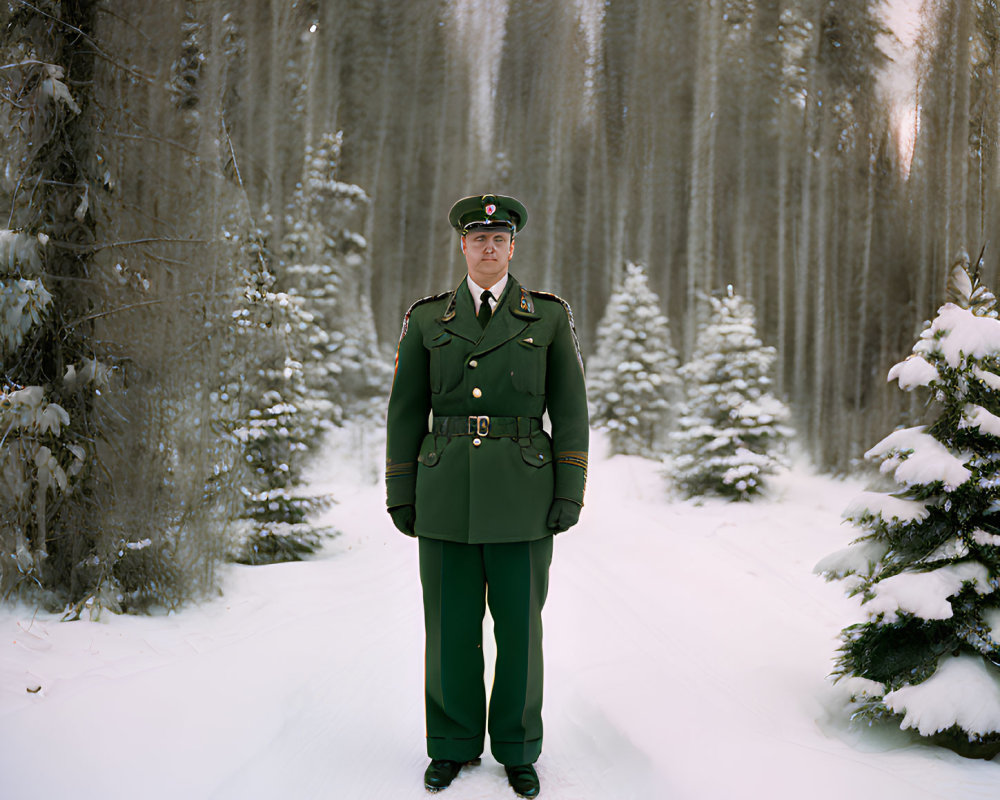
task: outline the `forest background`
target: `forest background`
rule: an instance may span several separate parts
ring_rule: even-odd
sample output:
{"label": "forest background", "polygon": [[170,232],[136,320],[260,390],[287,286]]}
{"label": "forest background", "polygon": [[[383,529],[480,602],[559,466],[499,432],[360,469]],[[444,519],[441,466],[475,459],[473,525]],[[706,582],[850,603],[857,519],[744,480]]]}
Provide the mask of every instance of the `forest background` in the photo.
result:
{"label": "forest background", "polygon": [[[668,315],[682,359],[692,352],[705,297],[733,285],[756,306],[762,340],[778,349],[774,388],[790,404],[801,443],[821,468],[846,472],[870,444],[917,413],[919,400],[884,390],[884,377],[943,299],[948,267],[966,251],[993,284],[1000,255],[990,236],[1000,218],[999,12],[993,0],[925,0],[915,43],[913,94],[901,100],[879,83],[896,48],[882,4],[859,0],[505,0],[328,0],[10,1],[3,3],[2,108],[5,278],[50,324],[4,341],[3,396],[38,385],[39,392],[4,401],[24,415],[7,427],[3,539],[2,592],[56,569],[70,575],[64,599],[122,608],[172,600],[213,584],[222,526],[277,488],[261,488],[247,501],[247,422],[284,405],[246,395],[296,377],[318,343],[294,333],[307,325],[290,298],[328,277],[328,329],[369,341],[351,352],[357,372],[384,375],[405,308],[416,298],[453,288],[464,270],[446,211],[459,196],[488,191],[515,194],[531,212],[513,269],[525,285],[556,292],[572,303],[585,356],[594,352],[597,323],[628,260],[644,265]],[[335,422],[368,413],[346,401],[312,411]],[[241,328],[286,331],[280,342],[236,335]],[[382,401],[377,379],[352,395]],[[295,396],[309,398],[306,375]]]}

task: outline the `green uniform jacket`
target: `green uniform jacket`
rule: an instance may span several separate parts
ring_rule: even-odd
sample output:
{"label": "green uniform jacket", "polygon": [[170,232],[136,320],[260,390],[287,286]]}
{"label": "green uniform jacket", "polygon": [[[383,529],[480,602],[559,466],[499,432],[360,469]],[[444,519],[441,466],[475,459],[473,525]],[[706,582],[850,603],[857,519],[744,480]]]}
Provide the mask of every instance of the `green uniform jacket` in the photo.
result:
{"label": "green uniform jacket", "polygon": [[[388,508],[414,503],[416,510],[415,533],[420,536],[456,542],[493,543],[535,540],[551,534],[545,519],[555,496],[582,504],[586,478],[589,425],[583,366],[569,305],[553,295],[524,290],[511,275],[485,331],[476,319],[472,297],[464,280],[455,291],[419,301],[407,311],[397,352],[396,371],[388,407],[386,479]],[[540,418],[547,409],[552,434],[522,424],[520,434],[500,438],[430,433],[429,418],[478,416]]]}

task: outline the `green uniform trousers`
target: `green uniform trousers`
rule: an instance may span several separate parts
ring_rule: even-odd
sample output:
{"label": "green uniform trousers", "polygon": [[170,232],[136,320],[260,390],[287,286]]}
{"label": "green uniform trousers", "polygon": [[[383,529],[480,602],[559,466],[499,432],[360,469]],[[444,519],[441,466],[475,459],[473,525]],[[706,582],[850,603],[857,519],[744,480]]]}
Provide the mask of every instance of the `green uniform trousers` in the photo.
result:
{"label": "green uniform trousers", "polygon": [[488,726],[492,756],[503,765],[533,764],[541,753],[543,668],[541,611],[546,597],[553,544],[552,535],[536,541],[474,545],[419,537],[419,555],[426,633],[425,688],[428,757],[464,762],[478,757],[483,753],[487,721],[482,640],[483,621],[487,602],[493,619],[497,653],[494,681],[490,697]]}

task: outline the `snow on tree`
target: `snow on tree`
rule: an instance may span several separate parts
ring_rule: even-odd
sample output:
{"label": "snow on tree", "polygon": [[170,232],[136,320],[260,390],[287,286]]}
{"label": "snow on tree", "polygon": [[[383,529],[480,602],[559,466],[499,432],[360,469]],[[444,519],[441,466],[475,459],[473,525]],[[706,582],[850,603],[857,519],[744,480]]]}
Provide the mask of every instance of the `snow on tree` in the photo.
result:
{"label": "snow on tree", "polygon": [[648,278],[642,266],[628,262],[617,288],[612,294],[597,330],[598,348],[589,365],[588,378],[592,423],[609,431],[610,452],[655,457],[664,449],[670,418],[669,412],[680,396],[679,361],[671,340],[668,318],[660,311],[659,299],[649,286]]}
{"label": "snow on tree", "polygon": [[200,41],[204,34],[203,25],[188,7],[185,11],[181,29],[183,36],[180,55],[171,65],[170,76],[167,87],[177,107],[184,110],[192,109],[198,105],[202,70],[206,57]]}
{"label": "snow on tree", "polygon": [[905,391],[926,387],[929,393],[926,424],[895,430],[866,453],[895,484],[893,492],[866,491],[847,508],[843,515],[866,533],[846,549],[824,558],[815,569],[829,579],[845,579],[850,593],[860,595],[867,619],[844,629],[835,676],[846,681],[857,716],[870,722],[890,719],[965,755],[990,757],[1000,751],[1000,449],[1000,325],[994,300],[965,256],[952,271],[947,301],[920,335],[911,355],[891,368],[887,377]]}
{"label": "snow on tree", "polygon": [[335,180],[342,136],[325,134],[315,149],[307,144],[303,179],[297,188],[278,260],[274,259],[262,232],[249,229],[246,221],[234,220],[230,237],[243,253],[245,286],[232,314],[243,342],[237,349],[251,358],[237,379],[232,375],[216,393],[224,401],[236,399],[227,425],[242,446],[247,469],[244,490],[244,524],[237,538],[234,559],[251,564],[298,559],[315,550],[330,530],[316,528],[309,519],[332,499],[310,494],[303,484],[303,471],[322,444],[325,432],[356,414],[387,379],[388,361],[378,353],[371,308],[364,290],[364,240],[350,226],[369,201],[361,188]]}
{"label": "snow on tree", "polygon": [[0,162],[0,173],[19,178],[0,182],[0,198],[8,211],[4,230],[0,231],[0,597],[7,598],[26,592],[53,608],[95,606],[118,609],[122,596],[148,576],[133,555],[146,546],[132,539],[133,531],[102,528],[97,521],[103,510],[114,503],[115,480],[100,455],[122,443],[110,414],[122,395],[120,382],[111,377],[112,348],[89,333],[99,297],[97,260],[89,248],[67,249],[64,244],[98,242],[95,207],[106,200],[96,162],[102,138],[94,119],[93,50],[66,30],[91,29],[96,9],[86,6],[64,8],[41,2],[42,8],[8,7],[2,45],[4,102],[0,117],[4,146]]}
{"label": "snow on tree", "polygon": [[392,369],[390,359],[379,349],[369,292],[370,277],[365,257],[367,242],[354,229],[369,204],[368,197],[361,187],[337,180],[343,134],[323,133],[317,146],[306,146],[303,179],[296,189],[293,213],[286,222],[287,233],[282,246],[283,263],[279,269],[279,283],[287,288],[289,295],[303,297],[303,309],[315,318],[307,337],[309,346],[302,364],[314,412],[326,424],[342,424],[346,419],[383,413],[381,399],[388,391]]}
{"label": "snow on tree", "polygon": [[792,431],[784,424],[788,418],[788,407],[770,393],[770,375],[776,349],[762,344],[757,334],[754,310],[750,303],[732,291],[731,285],[725,298],[710,297],[711,309],[710,317],[699,333],[692,357],[680,370],[687,393],[677,427],[672,436],[675,455],[670,473],[678,486],[690,496],[715,493],[746,501],[762,490],[765,476],[773,473],[784,464],[783,448]]}
{"label": "snow on tree", "polygon": [[[40,582],[44,561],[48,557],[49,497],[54,494],[55,505],[68,490],[68,478],[79,472],[85,453],[78,445],[65,443],[62,428],[70,426],[70,417],[62,406],[51,400],[43,385],[22,385],[14,380],[20,360],[18,352],[31,333],[45,322],[53,299],[43,282],[41,250],[44,234],[36,237],[22,231],[0,230],[0,362],[3,366],[4,380],[0,390],[0,428],[3,432],[0,450],[0,502],[5,510],[0,531],[0,551],[6,563],[0,566],[0,588],[6,592],[28,577]],[[72,464],[69,471],[62,466]]]}
{"label": "snow on tree", "polygon": [[242,291],[234,293],[234,308],[230,316],[236,327],[227,376],[212,392],[212,403],[237,446],[241,463],[228,463],[227,458],[218,466],[220,491],[238,484],[243,499],[230,556],[235,560],[253,564],[297,560],[317,549],[329,531],[314,527],[309,518],[328,504],[331,498],[308,493],[303,476],[310,452],[324,431],[315,405],[309,401],[302,359],[309,346],[309,335],[315,327],[313,317],[304,308],[304,298],[275,290],[276,278],[268,267],[270,255],[263,232],[253,227],[248,218],[236,217],[225,234],[235,252],[234,259],[242,261]]}

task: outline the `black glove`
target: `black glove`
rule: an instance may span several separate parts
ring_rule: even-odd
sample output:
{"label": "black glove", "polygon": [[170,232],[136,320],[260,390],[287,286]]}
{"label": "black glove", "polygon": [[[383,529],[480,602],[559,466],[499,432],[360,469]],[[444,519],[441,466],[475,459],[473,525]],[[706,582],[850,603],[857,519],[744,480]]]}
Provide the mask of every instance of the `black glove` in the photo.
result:
{"label": "black glove", "polygon": [[388,511],[396,528],[403,533],[409,536],[415,536],[414,530],[415,516],[415,505],[402,505],[389,508]]}
{"label": "black glove", "polygon": [[573,501],[561,498],[555,498],[548,513],[546,524],[547,528],[557,533],[567,530],[578,522],[580,514],[581,506]]}

